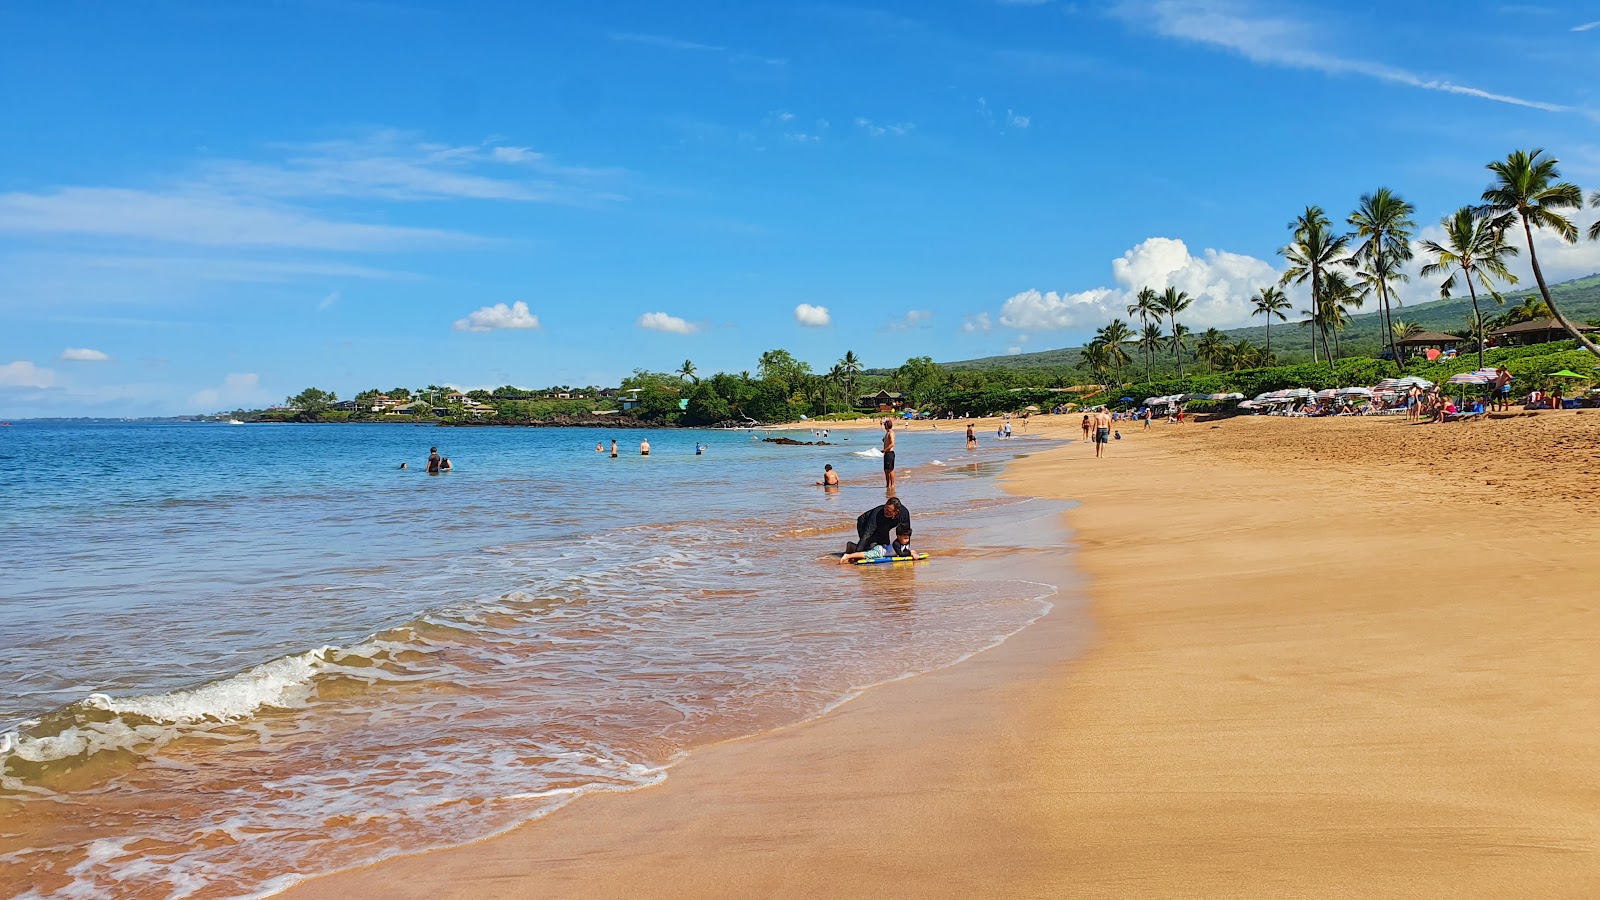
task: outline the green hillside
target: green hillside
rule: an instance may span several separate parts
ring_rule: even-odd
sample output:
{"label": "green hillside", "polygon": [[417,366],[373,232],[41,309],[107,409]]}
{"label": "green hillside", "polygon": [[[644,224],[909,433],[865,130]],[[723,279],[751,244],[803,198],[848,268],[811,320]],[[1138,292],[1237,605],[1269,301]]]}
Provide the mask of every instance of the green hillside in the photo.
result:
{"label": "green hillside", "polygon": [[[1464,329],[1471,306],[1470,298],[1463,297],[1406,305],[1393,310],[1394,317],[1432,331],[1456,332]],[[989,357],[944,363],[945,367],[963,369],[1050,369],[1075,368],[1081,357],[1080,346],[1013,355]],[[1600,318],[1600,273],[1551,286],[1551,294],[1562,313],[1578,323]],[[1376,311],[1352,315],[1350,326],[1340,333],[1341,349],[1344,356],[1376,356],[1380,349],[1381,318]],[[1272,347],[1275,356],[1285,364],[1310,361],[1311,331],[1295,323],[1296,315],[1292,314],[1289,322],[1275,323],[1272,329]],[[1506,307],[1497,306],[1488,296],[1480,296],[1480,306],[1486,318],[1491,318],[1538,291],[1534,288],[1505,294]],[[1259,345],[1266,343],[1266,328],[1261,325],[1224,330],[1229,340],[1247,339]]]}

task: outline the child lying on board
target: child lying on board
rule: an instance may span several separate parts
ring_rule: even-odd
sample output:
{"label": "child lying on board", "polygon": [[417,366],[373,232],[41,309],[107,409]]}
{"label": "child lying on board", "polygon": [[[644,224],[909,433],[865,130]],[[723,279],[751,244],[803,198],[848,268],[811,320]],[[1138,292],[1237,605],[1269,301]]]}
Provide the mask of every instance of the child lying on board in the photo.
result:
{"label": "child lying on board", "polygon": [[888,557],[906,557],[912,555],[911,544],[912,529],[909,524],[903,523],[896,526],[894,539],[889,547],[876,544],[871,545],[864,551],[843,554],[839,560],[841,564],[867,559],[880,559]]}

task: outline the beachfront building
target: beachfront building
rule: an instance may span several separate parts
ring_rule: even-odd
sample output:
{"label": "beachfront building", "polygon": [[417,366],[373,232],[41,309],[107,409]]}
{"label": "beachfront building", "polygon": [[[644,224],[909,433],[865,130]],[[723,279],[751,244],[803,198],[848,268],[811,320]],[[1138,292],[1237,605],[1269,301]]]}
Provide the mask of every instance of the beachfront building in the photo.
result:
{"label": "beachfront building", "polygon": [[[1453,351],[1465,340],[1454,335],[1430,331],[1422,331],[1404,339],[1396,340],[1395,345],[1403,355],[1427,354],[1430,359],[1436,358],[1440,353]],[[1430,350],[1437,351],[1431,354],[1426,353]]]}
{"label": "beachfront building", "polygon": [[497,415],[497,410],[488,404],[483,403],[469,397],[465,397],[461,402],[462,409],[469,415],[480,416],[493,416]]}
{"label": "beachfront building", "polygon": [[[1538,344],[1566,340],[1570,337],[1559,321],[1552,317],[1541,317],[1493,331],[1490,337],[1497,346],[1517,346]],[[1592,326],[1574,323],[1575,328],[1580,332],[1590,334],[1600,330]]]}
{"label": "beachfront building", "polygon": [[874,410],[880,412],[890,412],[904,408],[904,399],[902,393],[881,390],[873,394],[864,395],[857,398],[856,405],[857,410]]}

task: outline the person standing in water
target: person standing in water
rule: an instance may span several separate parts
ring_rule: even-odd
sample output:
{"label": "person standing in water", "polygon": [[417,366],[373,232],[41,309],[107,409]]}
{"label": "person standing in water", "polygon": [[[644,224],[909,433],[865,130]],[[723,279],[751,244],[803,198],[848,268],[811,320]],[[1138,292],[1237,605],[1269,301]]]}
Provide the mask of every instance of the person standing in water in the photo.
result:
{"label": "person standing in water", "polygon": [[886,482],[886,494],[892,498],[895,493],[895,438],[892,419],[886,419],[883,424],[884,429],[883,444],[883,466]]}
{"label": "person standing in water", "polygon": [[612,438],[610,448],[610,458],[618,458],[618,445],[616,440]]}
{"label": "person standing in water", "polygon": [[966,428],[966,446],[969,451],[976,450],[978,445],[975,435],[974,425],[969,421]]}
{"label": "person standing in water", "polygon": [[648,440],[645,439],[640,442],[640,455],[647,458],[650,454],[650,446]]}
{"label": "person standing in water", "polygon": [[427,472],[430,474],[436,474],[440,471],[441,459],[437,447],[431,447],[429,456],[427,462]]}
{"label": "person standing in water", "polygon": [[595,452],[599,453],[603,453],[603,442],[597,442]]}

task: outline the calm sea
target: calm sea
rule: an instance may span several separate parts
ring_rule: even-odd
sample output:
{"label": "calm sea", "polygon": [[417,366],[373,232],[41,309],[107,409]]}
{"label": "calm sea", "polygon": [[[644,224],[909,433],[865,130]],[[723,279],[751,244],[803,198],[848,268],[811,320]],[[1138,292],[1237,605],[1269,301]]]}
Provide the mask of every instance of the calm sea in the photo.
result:
{"label": "calm sea", "polygon": [[[813,717],[877,682],[946,665],[1002,640],[1049,609],[1050,585],[963,579],[954,549],[964,529],[1025,518],[1028,501],[1001,496],[991,476],[1002,462],[1036,443],[1023,439],[969,454],[956,427],[901,436],[902,489],[930,564],[844,568],[827,559],[883,494],[873,431],[833,432],[831,447],[779,447],[742,432],[418,428],[411,426],[18,425],[0,430],[0,526],[10,537],[0,599],[0,897],[236,898],[274,891],[300,876],[478,838],[542,815],[583,793],[652,785],[692,747]],[[433,477],[421,469],[431,445],[451,458],[456,470]],[[843,472],[845,488],[828,494],[813,486],[826,462]],[[616,437],[621,459],[594,451]],[[641,459],[637,442],[648,435],[654,454]]]}

